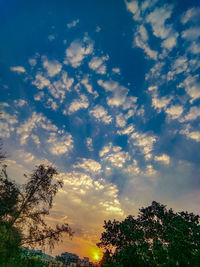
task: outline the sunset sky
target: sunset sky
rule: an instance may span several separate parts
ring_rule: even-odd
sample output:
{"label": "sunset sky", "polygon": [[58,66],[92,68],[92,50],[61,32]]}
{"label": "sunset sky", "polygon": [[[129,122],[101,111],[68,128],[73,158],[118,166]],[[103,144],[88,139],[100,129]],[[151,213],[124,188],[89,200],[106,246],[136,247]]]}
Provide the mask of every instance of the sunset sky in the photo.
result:
{"label": "sunset sky", "polygon": [[24,182],[23,173],[28,173],[41,163],[55,165],[64,181],[64,186],[57,195],[52,211],[48,220],[50,224],[68,222],[76,233],[72,241],[67,238],[53,250],[53,256],[66,251],[93,258],[99,250],[95,245],[99,240],[104,220],[115,219],[123,220],[129,214],[137,215],[138,208],[151,204],[153,199],[177,210],[186,210],[200,213],[200,33],[200,3],[196,0],[162,0],[127,1],[119,0],[40,0],[0,0],[0,82],[1,110],[0,133],[7,156],[7,162],[10,177],[20,183]]}

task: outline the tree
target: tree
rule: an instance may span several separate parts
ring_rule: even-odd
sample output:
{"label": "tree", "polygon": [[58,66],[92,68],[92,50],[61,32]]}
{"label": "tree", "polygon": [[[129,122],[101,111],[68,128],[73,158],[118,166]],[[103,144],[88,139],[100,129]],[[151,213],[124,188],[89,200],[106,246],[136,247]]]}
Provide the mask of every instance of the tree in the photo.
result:
{"label": "tree", "polygon": [[63,233],[67,233],[70,237],[74,234],[68,224],[58,225],[55,228],[49,227],[45,221],[45,216],[47,216],[52,206],[53,200],[59,188],[63,187],[63,182],[57,176],[58,172],[53,166],[49,166],[39,165],[29,176],[25,175],[27,181],[24,185],[20,186],[8,178],[6,171],[6,166],[3,166],[0,175],[0,220],[12,229],[16,229],[21,235],[21,246],[32,246],[38,245],[42,246],[47,245],[51,248],[53,248],[55,243],[61,239]]}
{"label": "tree", "polygon": [[200,226],[199,215],[194,215],[193,213],[183,212],[176,213],[171,209],[167,210],[165,206],[153,201],[151,206],[145,208],[141,208],[138,216],[136,219],[131,215],[121,222],[114,220],[113,222],[109,221],[104,223],[105,232],[102,233],[101,242],[97,244],[98,246],[108,250],[110,252],[112,264],[102,265],[103,266],[122,266],[126,267],[137,266],[199,266],[200,258]]}

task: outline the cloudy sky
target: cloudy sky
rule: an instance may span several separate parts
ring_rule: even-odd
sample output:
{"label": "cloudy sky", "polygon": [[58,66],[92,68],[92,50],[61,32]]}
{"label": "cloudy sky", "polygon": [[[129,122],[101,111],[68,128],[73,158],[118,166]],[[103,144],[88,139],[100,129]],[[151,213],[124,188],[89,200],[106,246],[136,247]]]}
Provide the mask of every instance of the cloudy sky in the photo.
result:
{"label": "cloudy sky", "polygon": [[92,258],[96,250],[95,245],[100,236],[104,219],[122,219],[129,214],[136,214],[138,209],[156,200],[177,210],[187,210],[200,213],[200,95],[200,5],[197,0],[165,1],[151,0],[137,1],[109,0],[46,1],[1,0],[0,5],[0,81],[1,109],[0,134],[8,157],[9,175],[19,183],[24,182],[23,173],[32,171],[35,165],[42,163],[55,165],[64,181],[64,186],[58,194],[49,220],[51,224],[68,222],[76,233],[72,241],[67,238],[53,251],[53,255],[67,251]]}

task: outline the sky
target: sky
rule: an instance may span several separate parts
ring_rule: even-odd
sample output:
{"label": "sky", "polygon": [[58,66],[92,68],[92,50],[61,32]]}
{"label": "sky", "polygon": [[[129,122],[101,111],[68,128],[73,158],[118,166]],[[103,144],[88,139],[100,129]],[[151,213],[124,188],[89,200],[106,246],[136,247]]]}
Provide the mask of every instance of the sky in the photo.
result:
{"label": "sky", "polygon": [[24,183],[23,173],[29,173],[39,164],[55,165],[65,184],[55,198],[53,209],[48,219],[49,224],[68,222],[75,232],[73,240],[66,237],[53,251],[53,256],[66,251],[93,258],[94,254],[100,253],[95,245],[99,240],[103,228],[104,220],[113,219],[123,220],[129,214],[136,215],[140,207],[149,205],[154,200],[178,210],[187,210],[200,214],[200,75],[200,3],[195,0],[185,1],[144,0],[140,1],[107,0],[47,1],[0,0],[0,96],[1,106],[0,134],[7,156],[8,174],[19,183]]}

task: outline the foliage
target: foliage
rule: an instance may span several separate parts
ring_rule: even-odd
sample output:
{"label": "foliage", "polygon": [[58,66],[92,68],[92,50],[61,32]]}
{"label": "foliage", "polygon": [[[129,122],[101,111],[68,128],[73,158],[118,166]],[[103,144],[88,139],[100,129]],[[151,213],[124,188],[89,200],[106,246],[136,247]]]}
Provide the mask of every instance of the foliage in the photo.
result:
{"label": "foliage", "polygon": [[122,266],[126,267],[137,266],[199,266],[200,258],[200,230],[199,215],[194,215],[193,213],[183,212],[176,213],[171,209],[167,210],[165,206],[154,201],[151,206],[145,208],[141,208],[138,216],[136,219],[132,216],[128,216],[125,220],[121,222],[114,220],[113,222],[109,221],[104,223],[105,232],[102,233],[101,242],[97,244],[100,247],[107,249],[107,259],[104,254],[101,266]]}
{"label": "foliage", "polygon": [[9,180],[6,172],[6,168],[4,167],[0,175],[0,217],[2,221],[8,223],[12,227],[16,227],[19,231],[23,232],[22,239],[22,245],[26,245],[33,246],[37,244],[41,246],[48,245],[53,248],[55,242],[58,242],[63,233],[67,233],[71,237],[73,233],[68,224],[56,225],[55,229],[47,225],[45,221],[45,216],[49,214],[49,211],[52,207],[53,200],[59,188],[63,186],[62,181],[54,178],[57,174],[57,170],[50,166],[39,165],[30,176],[26,176],[27,181],[23,186],[19,186],[13,181]]}

